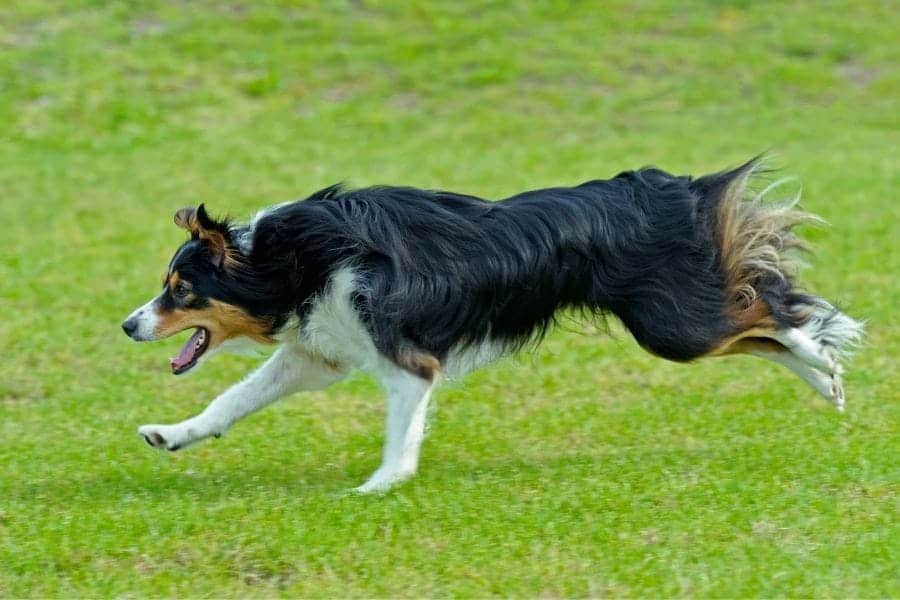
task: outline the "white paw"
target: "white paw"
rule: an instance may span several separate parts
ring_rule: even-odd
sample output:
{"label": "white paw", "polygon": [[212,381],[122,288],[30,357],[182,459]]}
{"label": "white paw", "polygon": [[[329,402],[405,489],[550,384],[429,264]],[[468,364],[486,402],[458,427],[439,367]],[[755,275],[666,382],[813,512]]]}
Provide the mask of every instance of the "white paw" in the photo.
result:
{"label": "white paw", "polygon": [[844,370],[839,361],[839,357],[836,350],[831,347],[825,347],[825,355],[833,362],[834,367],[830,374],[830,398],[840,412],[845,411],[845,395],[843,385],[843,377]]}
{"label": "white paw", "polygon": [[362,494],[383,493],[412,477],[415,473],[415,470],[408,470],[386,469],[382,467],[374,472],[365,483],[353,489],[354,492]]}
{"label": "white paw", "polygon": [[155,448],[175,451],[180,449],[201,438],[196,432],[181,424],[173,425],[146,425],[139,427],[138,432],[149,445]]}
{"label": "white paw", "polygon": [[822,352],[826,358],[831,363],[832,367],[830,373],[841,375],[845,372],[840,361],[840,356],[836,349],[831,346],[823,345],[823,349]]}
{"label": "white paw", "polygon": [[832,399],[838,411],[844,412],[845,408],[845,393],[844,393],[842,377],[839,372],[835,372],[832,377],[832,384],[831,389],[832,395]]}

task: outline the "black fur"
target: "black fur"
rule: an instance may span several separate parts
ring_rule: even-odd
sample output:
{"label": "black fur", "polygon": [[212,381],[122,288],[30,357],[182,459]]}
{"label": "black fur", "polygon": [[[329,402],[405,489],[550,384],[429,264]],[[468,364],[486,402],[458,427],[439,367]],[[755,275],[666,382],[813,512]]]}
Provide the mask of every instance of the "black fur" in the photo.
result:
{"label": "black fur", "polygon": [[375,187],[350,191],[333,185],[304,200],[273,209],[252,226],[228,229],[229,243],[238,247],[238,237],[251,236],[251,251],[240,255],[235,266],[213,269],[205,258],[202,240],[186,242],[171,265],[200,286],[204,294],[241,306],[253,315],[270,319],[276,329],[295,313],[301,318],[338,268],[351,265],[361,277],[355,303],[379,350],[395,360],[406,351],[422,352],[443,360],[450,350],[490,338],[517,347],[543,335],[560,309],[571,308],[593,313],[611,312],[621,319],[640,344],[661,357],[682,361],[695,359],[732,332],[712,217],[722,189],[739,171],[694,180],[651,168],[622,173],[611,180],[594,180],[575,187],[530,191],[495,203],[460,194],[400,187]]}

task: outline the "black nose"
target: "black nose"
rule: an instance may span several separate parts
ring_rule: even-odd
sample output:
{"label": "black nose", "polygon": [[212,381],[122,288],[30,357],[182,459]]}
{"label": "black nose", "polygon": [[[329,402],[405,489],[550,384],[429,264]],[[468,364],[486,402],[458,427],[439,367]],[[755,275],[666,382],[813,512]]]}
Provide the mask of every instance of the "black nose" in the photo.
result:
{"label": "black nose", "polygon": [[136,319],[132,317],[128,319],[122,323],[122,328],[129,337],[133,337],[136,330],[138,326]]}

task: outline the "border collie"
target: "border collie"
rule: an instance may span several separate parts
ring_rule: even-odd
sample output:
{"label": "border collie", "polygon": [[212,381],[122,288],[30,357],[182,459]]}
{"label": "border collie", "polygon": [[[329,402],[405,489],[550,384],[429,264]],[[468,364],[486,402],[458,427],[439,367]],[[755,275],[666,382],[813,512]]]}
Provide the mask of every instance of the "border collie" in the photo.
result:
{"label": "border collie", "polygon": [[160,294],[133,312],[122,325],[134,341],[158,340],[193,327],[193,333],[170,365],[175,375],[187,372],[212,354],[242,339],[280,346],[255,372],[220,395],[200,414],[174,425],[144,425],[138,431],[151,446],[172,451],[225,431],[238,420],[293,392],[326,388],[356,368],[374,375],[387,391],[386,437],[381,465],[357,491],[383,491],[416,473],[430,394],[441,378],[454,377],[542,338],[561,309],[589,315],[615,314],[643,348],[662,358],[684,362],[703,357],[745,353],[783,364],[843,411],[842,361],[861,339],[864,327],[822,299],[797,288],[793,255],[804,245],[791,228],[816,217],[794,209],[795,201],[768,202],[748,184],[761,167],[756,158],[738,168],[698,178],[675,176],[653,167],[624,172],[611,179],[527,192],[496,202],[454,193],[385,186],[354,190],[332,185],[303,200],[267,208],[245,225],[211,218],[203,206],[178,210],[174,223],[191,233],[170,261]]}

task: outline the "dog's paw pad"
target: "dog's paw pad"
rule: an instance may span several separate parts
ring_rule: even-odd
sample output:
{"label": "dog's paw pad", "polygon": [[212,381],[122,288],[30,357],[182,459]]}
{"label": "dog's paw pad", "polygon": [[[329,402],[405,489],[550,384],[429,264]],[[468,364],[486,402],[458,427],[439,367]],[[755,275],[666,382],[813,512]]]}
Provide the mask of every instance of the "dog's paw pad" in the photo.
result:
{"label": "dog's paw pad", "polygon": [[165,440],[159,433],[155,432],[148,433],[142,433],[144,440],[152,447],[161,447],[165,445]]}
{"label": "dog's paw pad", "polygon": [[150,446],[157,449],[173,451],[177,450],[183,445],[173,440],[170,436],[161,434],[160,431],[164,427],[146,426],[142,426],[138,431],[146,443]]}

